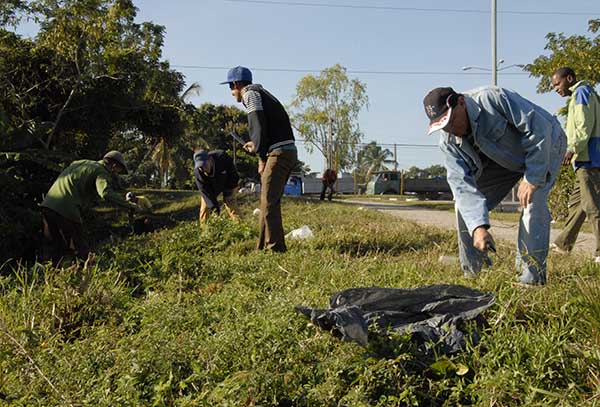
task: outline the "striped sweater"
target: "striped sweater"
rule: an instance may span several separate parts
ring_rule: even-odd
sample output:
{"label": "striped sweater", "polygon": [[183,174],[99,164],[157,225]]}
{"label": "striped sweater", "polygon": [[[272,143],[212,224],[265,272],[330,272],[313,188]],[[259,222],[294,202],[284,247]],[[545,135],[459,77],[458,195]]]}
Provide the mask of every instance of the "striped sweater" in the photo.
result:
{"label": "striped sweater", "polygon": [[248,116],[250,138],[254,143],[255,147],[255,151],[264,162],[269,152],[279,148],[289,148],[294,145],[294,138],[289,116],[280,102],[260,85],[256,84],[252,84],[245,87],[243,90],[242,102],[246,109]]}

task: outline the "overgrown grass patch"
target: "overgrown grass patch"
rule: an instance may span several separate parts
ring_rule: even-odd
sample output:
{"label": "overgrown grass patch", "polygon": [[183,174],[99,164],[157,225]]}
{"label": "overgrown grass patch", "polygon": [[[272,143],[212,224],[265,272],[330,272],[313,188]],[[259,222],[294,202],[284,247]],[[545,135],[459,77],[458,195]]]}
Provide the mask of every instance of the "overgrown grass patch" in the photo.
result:
{"label": "overgrown grass patch", "polygon": [[[459,266],[439,263],[439,255],[457,255],[456,233],[417,225],[373,211],[346,205],[287,200],[283,206],[286,231],[307,224],[317,236],[309,241],[289,241],[287,254],[256,252],[257,219],[250,214],[256,202],[246,202],[242,224],[234,224],[225,216],[215,217],[201,229],[196,221],[182,222],[171,228],[101,246],[96,266],[63,269],[5,266],[0,283],[0,400],[6,405],[184,406],[592,406],[600,404],[599,267],[589,261],[573,262],[572,257],[549,257],[549,286],[526,290],[515,285],[513,244],[500,244],[494,267],[475,280],[464,279]],[[296,305],[327,308],[330,295],[345,288],[365,286],[410,287],[439,283],[461,284],[496,293],[497,304],[486,313],[489,325],[481,333],[481,342],[454,356],[418,354],[409,338],[395,335],[377,337],[366,347],[342,342],[327,332],[320,331],[293,310]]]}

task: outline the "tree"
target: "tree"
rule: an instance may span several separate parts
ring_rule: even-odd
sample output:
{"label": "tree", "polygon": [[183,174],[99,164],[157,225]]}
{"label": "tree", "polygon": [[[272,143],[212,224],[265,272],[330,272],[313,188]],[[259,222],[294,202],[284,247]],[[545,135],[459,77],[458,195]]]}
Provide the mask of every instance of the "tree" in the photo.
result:
{"label": "tree", "polygon": [[153,161],[157,164],[159,170],[160,178],[160,184],[161,188],[165,188],[167,184],[169,177],[169,169],[174,166],[173,159],[171,154],[167,143],[163,137],[157,145],[153,151],[152,156]]}
{"label": "tree", "polygon": [[415,166],[411,167],[403,173],[406,178],[425,178],[442,177],[446,177],[446,170],[444,166],[436,164],[426,168],[422,169]]}
{"label": "tree", "polygon": [[533,77],[540,78],[537,87],[538,92],[543,93],[552,91],[551,78],[556,69],[566,66],[571,67],[576,73],[578,78],[585,79],[593,85],[600,83],[600,19],[593,19],[588,22],[588,31],[592,34],[596,34],[589,37],[581,35],[565,36],[565,33],[556,33],[552,32],[546,35],[547,43],[544,49],[551,53],[548,55],[542,55],[536,58],[533,62],[525,67],[525,70],[529,71]]}
{"label": "tree", "polygon": [[[131,0],[11,0],[0,2],[0,150],[4,159],[0,160],[0,193],[7,198],[0,203],[0,231],[8,231],[0,242],[0,252],[7,257],[21,257],[24,253],[25,242],[31,241],[39,222],[37,205],[60,169],[76,158],[98,158],[113,146],[130,146],[132,151],[122,151],[128,156],[138,156],[142,151],[149,158],[149,147],[162,139],[170,146],[184,133],[186,105],[180,98],[184,85],[183,75],[171,69],[168,63],[161,60],[164,28],[156,24],[135,21],[137,11]],[[35,38],[24,38],[8,30],[8,25],[15,24],[21,18],[35,19],[40,28]]]}
{"label": "tree", "polygon": [[[547,43],[544,49],[549,51],[549,55],[541,55],[525,68],[534,77],[540,78],[536,89],[541,93],[552,91],[551,78],[556,69],[567,66],[575,71],[578,79],[585,79],[593,86],[600,83],[600,19],[593,19],[588,22],[588,30],[591,35],[587,37],[582,35],[567,36],[563,33],[550,33],[546,35]],[[564,219],[568,213],[568,201],[574,182],[573,169],[569,166],[563,166],[554,187],[549,196],[549,205],[554,219]],[[566,115],[566,106],[557,112],[562,115]]]}
{"label": "tree", "polygon": [[350,80],[346,74],[346,69],[338,64],[334,66],[323,70],[318,76],[308,75],[301,79],[296,88],[296,93],[291,104],[293,110],[292,117],[293,125],[308,144],[308,148],[311,152],[313,147],[322,153],[326,160],[328,168],[339,170],[347,169],[353,161],[355,150],[362,137],[358,121],[358,116],[361,110],[368,105],[368,98],[366,92],[366,85],[357,79]]}
{"label": "tree", "polygon": [[210,149],[232,149],[235,142],[229,134],[234,131],[243,138],[248,139],[248,127],[247,116],[245,112],[234,106],[216,105],[209,103],[204,103],[190,116],[189,135],[194,141],[200,139],[208,145]]}
{"label": "tree", "polygon": [[0,4],[0,27],[3,27],[7,25],[15,25],[19,22],[20,18],[20,13],[25,11],[27,7],[26,1],[22,0],[3,0]]}
{"label": "tree", "polygon": [[[189,178],[189,171],[185,171],[186,164],[191,163],[190,156],[194,146],[188,145],[185,135],[190,133],[189,129],[194,111],[188,108],[193,106],[188,104],[187,109],[183,108],[181,113],[183,118],[187,124],[185,133],[169,143],[165,137],[161,137],[158,141],[155,142],[154,146],[149,152],[153,161],[158,168],[160,184],[160,188],[166,188],[170,181],[172,173],[176,174],[172,183],[175,187],[185,185],[185,178]],[[189,86],[181,95],[180,99],[183,104],[187,103],[190,96],[197,95],[202,91],[201,85],[196,82]],[[204,140],[200,139],[195,142],[195,145],[200,145],[208,146]]]}
{"label": "tree", "polygon": [[249,140],[247,114],[236,106],[216,105],[209,103],[205,103],[196,110],[191,117],[191,121],[189,129],[189,134],[185,136],[189,139],[188,143],[192,146],[199,143],[206,146],[207,150],[221,149],[228,152],[232,157],[235,156],[236,166],[242,179],[254,179],[258,177],[257,170],[258,160],[256,156],[247,154],[235,140],[230,136],[231,132],[236,132],[243,140]]}
{"label": "tree", "polygon": [[362,149],[357,154],[355,174],[356,176],[356,183],[363,184],[370,180],[373,173],[378,171],[387,170],[386,164],[395,162],[389,159],[394,156],[390,150],[384,149],[374,141],[362,146]]}
{"label": "tree", "polygon": [[168,63],[160,61],[164,28],[156,24],[135,22],[136,9],[130,0],[97,0],[86,2],[74,0],[39,0],[16,2],[27,6],[18,10],[39,23],[40,29],[34,40],[24,39],[8,31],[0,31],[0,60],[0,104],[9,117],[17,139],[21,140],[24,133],[31,135],[30,147],[55,148],[95,155],[105,150],[111,133],[138,128],[148,137],[177,137],[181,132],[180,113],[182,106],[179,96],[184,84],[183,75],[170,69]]}

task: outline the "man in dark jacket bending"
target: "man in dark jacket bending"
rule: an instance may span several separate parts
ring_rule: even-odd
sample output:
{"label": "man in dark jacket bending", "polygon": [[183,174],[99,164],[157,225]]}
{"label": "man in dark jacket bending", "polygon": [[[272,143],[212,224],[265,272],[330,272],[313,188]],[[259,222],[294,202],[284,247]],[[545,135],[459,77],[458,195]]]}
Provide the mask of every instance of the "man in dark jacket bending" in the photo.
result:
{"label": "man in dark jacket bending", "polygon": [[201,224],[207,220],[210,213],[213,210],[219,213],[219,203],[217,199],[218,195],[222,193],[225,206],[231,218],[238,223],[239,219],[239,212],[236,204],[235,195],[239,179],[239,176],[231,157],[221,150],[217,150],[209,152],[197,149],[193,156],[195,181],[201,196],[201,201],[199,219]]}

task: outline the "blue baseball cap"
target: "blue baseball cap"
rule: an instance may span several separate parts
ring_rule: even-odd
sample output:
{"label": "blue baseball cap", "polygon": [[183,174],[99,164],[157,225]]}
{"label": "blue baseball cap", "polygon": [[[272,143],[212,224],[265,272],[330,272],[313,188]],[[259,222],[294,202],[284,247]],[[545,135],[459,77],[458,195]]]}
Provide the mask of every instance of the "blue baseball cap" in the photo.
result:
{"label": "blue baseball cap", "polygon": [[243,81],[248,82],[252,82],[252,75],[251,71],[247,68],[242,66],[237,66],[230,69],[227,73],[227,80],[219,84],[226,84],[234,82],[241,82]]}

